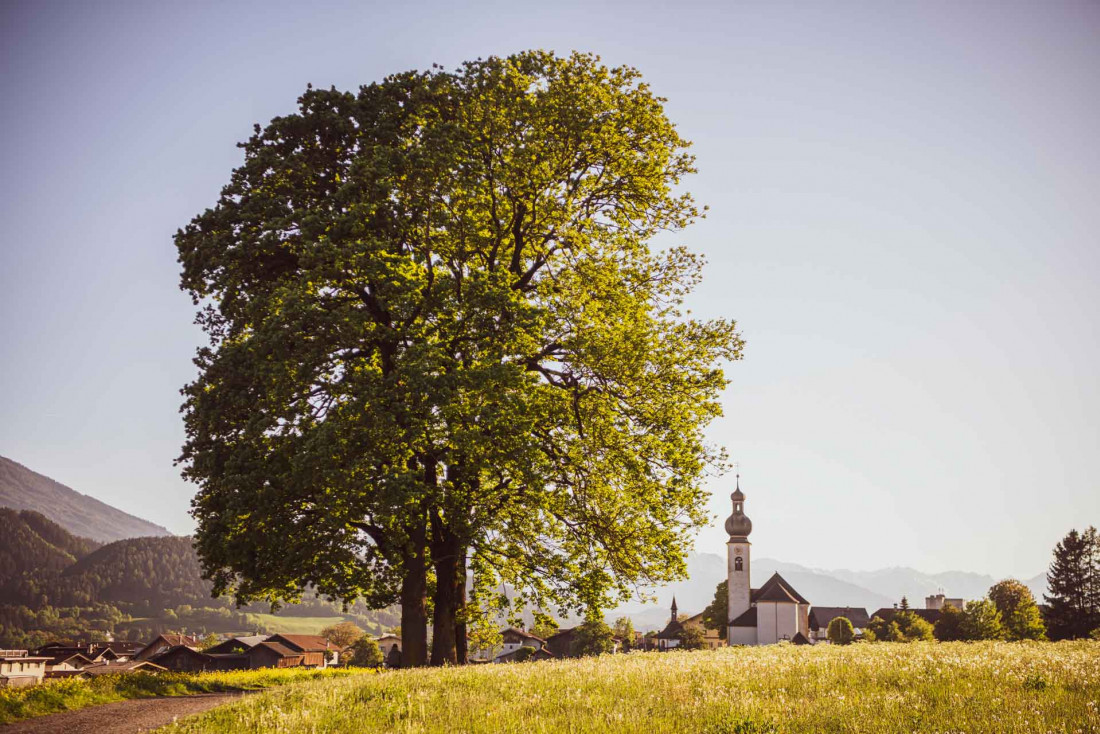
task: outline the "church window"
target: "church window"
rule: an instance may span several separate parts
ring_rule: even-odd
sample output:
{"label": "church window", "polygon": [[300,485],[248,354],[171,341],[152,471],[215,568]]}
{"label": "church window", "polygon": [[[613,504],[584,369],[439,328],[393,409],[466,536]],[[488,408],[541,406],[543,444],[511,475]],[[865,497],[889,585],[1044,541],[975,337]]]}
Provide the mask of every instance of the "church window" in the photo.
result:
{"label": "church window", "polygon": [[739,556],[735,558],[735,571],[743,571],[743,558]]}

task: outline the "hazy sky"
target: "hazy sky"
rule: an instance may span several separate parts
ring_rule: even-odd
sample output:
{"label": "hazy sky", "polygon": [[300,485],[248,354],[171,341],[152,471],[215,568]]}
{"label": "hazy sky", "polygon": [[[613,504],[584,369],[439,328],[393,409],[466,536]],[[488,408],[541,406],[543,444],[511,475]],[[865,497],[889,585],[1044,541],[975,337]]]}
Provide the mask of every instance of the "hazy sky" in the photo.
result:
{"label": "hazy sky", "polygon": [[[217,198],[254,123],[289,112],[306,84],[352,89],[390,73],[531,48],[589,51],[641,69],[686,137],[695,141],[700,172],[688,186],[712,212],[677,239],[709,257],[706,279],[691,303],[697,313],[737,318],[748,344],[743,362],[731,366],[725,416],[710,432],[740,463],[756,554],[813,566],[865,569],[894,565],[1030,576],[1046,568],[1052,547],[1069,528],[1100,523],[1100,385],[1100,2],[632,3],[56,3],[3,1],[0,44],[0,453],[86,493],[185,534],[191,490],[172,463],[182,442],[178,389],[193,377],[192,352],[201,339],[189,299],[180,290],[172,233]],[[723,553],[732,477],[713,484],[715,525],[699,538],[698,550]]]}

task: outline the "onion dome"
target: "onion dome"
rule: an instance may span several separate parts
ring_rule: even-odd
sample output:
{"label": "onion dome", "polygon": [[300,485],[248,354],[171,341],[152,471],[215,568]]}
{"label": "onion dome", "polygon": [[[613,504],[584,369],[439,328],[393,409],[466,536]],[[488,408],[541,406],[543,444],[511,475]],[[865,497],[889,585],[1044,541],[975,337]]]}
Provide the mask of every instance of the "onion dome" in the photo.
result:
{"label": "onion dome", "polygon": [[751,521],[744,513],[744,496],[739,487],[739,476],[738,474],[736,490],[731,494],[733,509],[733,513],[725,520],[725,530],[732,537],[738,537],[742,538],[746,537],[751,533],[752,527]]}

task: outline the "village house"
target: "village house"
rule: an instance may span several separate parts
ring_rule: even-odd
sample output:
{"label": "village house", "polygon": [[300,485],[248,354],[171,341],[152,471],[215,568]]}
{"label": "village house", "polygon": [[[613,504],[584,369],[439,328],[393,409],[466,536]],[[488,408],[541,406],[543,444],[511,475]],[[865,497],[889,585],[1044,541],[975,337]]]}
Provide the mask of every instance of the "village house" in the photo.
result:
{"label": "village house", "polygon": [[133,655],[133,659],[140,660],[149,660],[167,651],[171,648],[180,645],[192,648],[197,648],[201,641],[197,637],[181,634],[162,634],[159,635]]}
{"label": "village house", "polygon": [[340,648],[322,636],[316,635],[303,635],[277,634],[267,638],[266,643],[276,643],[286,647],[295,654],[301,654],[303,658],[300,664],[306,667],[313,667],[322,668],[339,664]]}
{"label": "village house", "polygon": [[49,658],[41,656],[30,656],[27,650],[12,650],[0,650],[0,687],[15,688],[35,685],[42,682],[44,677],[46,664]]}

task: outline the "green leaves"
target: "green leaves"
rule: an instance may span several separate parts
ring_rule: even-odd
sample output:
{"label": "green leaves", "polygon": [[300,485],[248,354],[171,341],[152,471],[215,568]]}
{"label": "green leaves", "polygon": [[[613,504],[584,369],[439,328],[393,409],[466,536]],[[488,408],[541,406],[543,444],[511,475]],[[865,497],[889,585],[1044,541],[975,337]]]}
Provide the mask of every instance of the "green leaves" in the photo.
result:
{"label": "green leaves", "polygon": [[309,89],[299,100],[299,112],[272,121],[241,146],[246,156],[217,202],[177,234],[183,286],[204,309],[200,320],[212,343],[198,354],[199,378],[185,389],[184,474],[200,486],[194,505],[201,555],[218,588],[248,598],[290,599],[308,585],[342,598],[392,599],[411,543],[430,518],[469,553],[481,589],[507,583],[518,590],[512,602],[575,609],[596,609],[644,584],[680,577],[689,537],[704,522],[702,478],[722,466],[723,454],[704,442],[703,427],[720,412],[721,362],[739,359],[742,345],[733,321],[687,319],[679,307],[699,278],[701,259],[680,247],[652,253],[647,242],[657,232],[681,229],[700,215],[689,195],[675,192],[695,163],[661,105],[633,68],[606,68],[593,55],[532,52],[468,62],[454,72],[404,73],[349,93]]}

